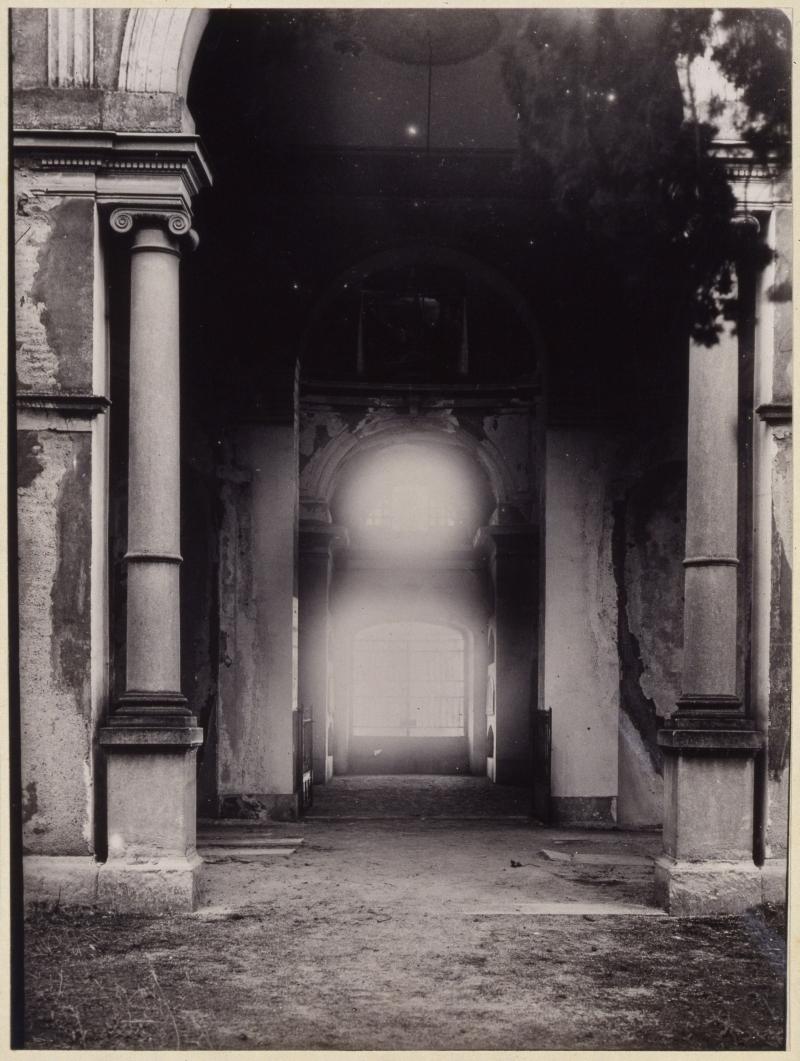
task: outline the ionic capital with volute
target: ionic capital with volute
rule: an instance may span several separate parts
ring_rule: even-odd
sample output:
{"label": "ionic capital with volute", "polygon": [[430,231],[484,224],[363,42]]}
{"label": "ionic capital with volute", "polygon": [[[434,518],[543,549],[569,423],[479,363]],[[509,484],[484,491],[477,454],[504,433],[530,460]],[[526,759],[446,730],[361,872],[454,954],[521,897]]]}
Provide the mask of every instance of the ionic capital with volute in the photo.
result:
{"label": "ionic capital with volute", "polygon": [[198,236],[191,226],[192,217],[187,210],[138,204],[118,207],[112,211],[108,222],[113,232],[120,234],[132,234],[137,228],[154,227],[161,227],[174,239],[183,243],[192,251],[198,244]]}

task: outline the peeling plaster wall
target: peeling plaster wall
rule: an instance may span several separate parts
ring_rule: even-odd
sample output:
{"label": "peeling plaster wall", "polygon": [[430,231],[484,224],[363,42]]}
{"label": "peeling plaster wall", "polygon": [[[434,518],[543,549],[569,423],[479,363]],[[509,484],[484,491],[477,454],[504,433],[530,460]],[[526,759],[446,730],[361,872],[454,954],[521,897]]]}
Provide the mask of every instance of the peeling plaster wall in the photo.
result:
{"label": "peeling plaster wall", "polygon": [[775,210],[775,261],[774,282],[768,294],[772,307],[774,326],[773,338],[774,348],[772,371],[772,401],[791,401],[792,391],[793,318],[792,311],[792,209],[788,206],[778,206]]}
{"label": "peeling plaster wall", "polygon": [[27,9],[19,8],[12,11],[10,20],[11,36],[11,66],[14,90],[23,90],[46,85],[48,72],[47,39],[48,13],[46,9]]}
{"label": "peeling plaster wall", "polygon": [[[755,530],[753,632],[754,647],[752,697],[756,714],[767,737],[766,749],[757,762],[760,831],[756,843],[758,854],[770,858],[783,858],[787,853],[791,724],[792,468],[792,423],[781,417],[775,422],[758,418],[755,423]],[[762,278],[756,318],[756,405],[787,405],[792,401],[792,218],[790,206],[776,206],[766,235],[776,254]]]}
{"label": "peeling plaster wall", "polygon": [[[107,576],[104,546],[106,512],[105,481],[108,441],[106,416],[82,418],[53,408],[21,408],[18,418],[19,662],[25,850],[35,854],[84,855],[95,850],[95,812],[103,813],[96,787],[102,780],[102,766],[93,747],[93,738],[108,697]],[[45,193],[45,176],[23,167],[14,172],[16,376],[18,396],[106,393],[106,354],[103,264],[98,245],[93,201],[85,197]]]}
{"label": "peeling plaster wall", "polygon": [[[279,809],[287,810],[294,788],[292,714],[297,699],[296,652],[293,623],[296,612],[297,458],[295,431],[293,425],[255,425],[237,430],[223,488],[223,514],[220,549],[220,658],[217,771],[220,798],[283,796]],[[264,800],[267,810],[279,801]]]}
{"label": "peeling plaster wall", "polygon": [[609,825],[615,820],[618,776],[619,666],[617,642],[617,595],[612,558],[613,505],[608,483],[615,443],[598,432],[581,427],[548,428],[546,444],[544,561],[545,565],[544,706],[552,708],[552,789],[557,820]]}
{"label": "peeling plaster wall", "polygon": [[94,206],[90,199],[43,194],[44,176],[25,170],[15,172],[15,271],[17,371],[17,391],[83,393],[92,392],[94,288]]}
{"label": "peeling plaster wall", "polygon": [[656,737],[663,719],[673,713],[680,691],[683,644],[683,603],[686,489],[686,476],[684,463],[670,462],[640,476],[617,507],[615,531],[615,563],[619,606],[618,637],[620,656],[620,724],[618,822],[624,826],[657,826],[663,818],[663,761]]}
{"label": "peeling plaster wall", "polygon": [[767,762],[768,807],[766,842],[768,854],[773,857],[785,854],[788,840],[789,754],[791,699],[791,688],[792,500],[792,428],[777,428],[774,432],[775,452],[772,471],[771,602],[769,623],[769,704]]}
{"label": "peeling plaster wall", "polygon": [[194,433],[190,446],[183,445],[183,453],[191,453],[192,468],[183,467],[181,502],[182,511],[181,622],[182,689],[203,730],[203,744],[198,752],[198,807],[203,816],[214,815],[217,804],[216,777],[216,712],[218,692],[219,650],[219,575],[218,568],[219,516],[217,500],[218,483],[213,475],[213,466],[198,431]]}
{"label": "peeling plaster wall", "polygon": [[91,741],[93,726],[91,694],[91,434],[85,430],[21,430],[18,434],[18,487],[20,690],[22,726],[23,842],[27,853],[85,855],[93,850]]}

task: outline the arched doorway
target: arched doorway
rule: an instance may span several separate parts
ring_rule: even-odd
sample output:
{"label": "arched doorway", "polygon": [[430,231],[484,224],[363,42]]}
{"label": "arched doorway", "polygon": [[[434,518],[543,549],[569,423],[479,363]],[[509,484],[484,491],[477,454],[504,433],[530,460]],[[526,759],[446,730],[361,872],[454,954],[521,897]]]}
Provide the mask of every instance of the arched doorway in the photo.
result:
{"label": "arched doorway", "polygon": [[[473,56],[488,76],[475,107],[503,115],[496,123],[479,122],[464,143],[454,143],[451,123],[432,124],[427,160],[408,132],[330,103],[357,96],[375,101],[400,80],[427,91],[426,72],[368,45],[357,61],[342,57],[338,18],[300,21],[287,12],[236,12],[210,21],[189,90],[190,105],[215,166],[215,188],[198,212],[206,226],[188,281],[205,318],[192,321],[186,345],[205,354],[208,371],[197,374],[185,410],[209,421],[220,492],[220,660],[217,688],[209,691],[210,726],[217,735],[212,797],[226,814],[239,812],[245,795],[269,813],[294,812],[285,743],[304,728],[286,724],[292,710],[313,720],[313,770],[317,783],[355,768],[353,727],[353,639],[359,629],[391,621],[449,626],[464,632],[464,738],[450,768],[485,776],[491,758],[493,781],[528,784],[531,769],[530,716],[536,700],[538,585],[536,567],[541,461],[543,351],[530,292],[545,290],[545,261],[525,240],[510,254],[506,233],[521,221],[509,164],[516,140],[501,79],[490,57]],[[411,473],[370,508],[348,510],[348,489],[365,483],[387,453],[411,446]],[[432,452],[453,470],[425,493],[418,475]],[[488,698],[488,622],[497,615],[496,694]],[[304,94],[306,62],[330,85],[324,96]],[[448,477],[478,498],[469,513],[459,513],[457,496],[448,495]],[[449,66],[435,72],[443,88],[461,74]],[[214,393],[214,409],[203,411],[201,390]],[[215,73],[222,62],[229,74],[223,86]],[[424,527],[413,514],[425,510]]]}
{"label": "arched doorway", "polygon": [[420,436],[407,421],[396,420],[380,446],[358,443],[333,477],[330,514],[348,541],[333,556],[330,607],[333,654],[331,670],[335,692],[333,766],[334,773],[486,773],[485,738],[486,629],[492,612],[491,583],[484,559],[475,548],[475,535],[496,507],[495,496],[478,462],[466,447],[446,443],[434,434]]}
{"label": "arched doorway", "polygon": [[355,773],[468,773],[469,757],[466,722],[468,662],[464,636],[457,629],[431,623],[394,621],[368,627],[356,633],[352,643],[352,708],[350,714],[350,770]]}

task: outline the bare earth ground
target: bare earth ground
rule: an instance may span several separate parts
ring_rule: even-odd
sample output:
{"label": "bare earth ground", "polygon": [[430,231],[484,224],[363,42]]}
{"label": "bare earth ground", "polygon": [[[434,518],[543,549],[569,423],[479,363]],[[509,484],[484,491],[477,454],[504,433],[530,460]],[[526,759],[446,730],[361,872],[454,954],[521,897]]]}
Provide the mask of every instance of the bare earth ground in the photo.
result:
{"label": "bare earth ground", "polygon": [[[384,791],[385,820],[352,820],[353,793],[302,824],[213,826],[204,841],[237,843],[205,866],[205,905],[195,914],[156,919],[54,911],[34,913],[27,922],[27,1046],[32,1048],[395,1049],[782,1049],[785,963],[781,920],[769,910],[741,918],[675,920],[651,908],[652,869],[645,859],[660,847],[657,835],[546,830],[516,819],[455,821],[420,814],[431,798],[402,794],[416,817],[400,820]],[[304,838],[291,855],[252,853],[253,838],[278,840]],[[542,849],[562,855],[614,855],[622,864],[548,859]]]}

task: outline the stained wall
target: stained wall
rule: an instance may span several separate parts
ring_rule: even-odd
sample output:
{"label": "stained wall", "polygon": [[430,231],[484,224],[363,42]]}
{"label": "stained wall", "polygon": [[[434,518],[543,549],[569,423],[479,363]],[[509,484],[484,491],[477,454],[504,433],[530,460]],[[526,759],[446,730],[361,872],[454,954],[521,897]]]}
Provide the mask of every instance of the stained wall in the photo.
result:
{"label": "stained wall", "polygon": [[107,693],[107,622],[105,533],[107,438],[107,378],[103,266],[93,199],[21,165],[14,173],[16,388],[19,408],[17,450],[17,515],[20,641],[19,658],[23,793],[23,843],[30,853],[84,855],[94,852],[101,766],[93,742]]}

